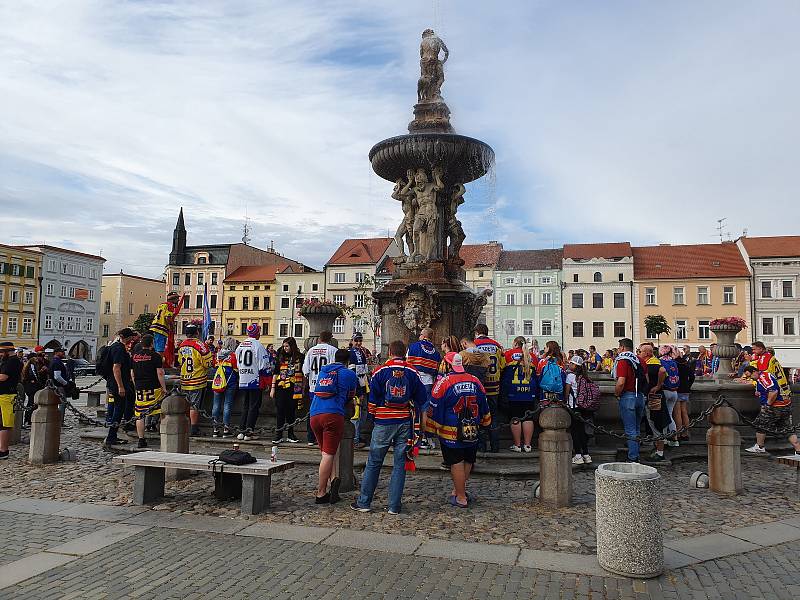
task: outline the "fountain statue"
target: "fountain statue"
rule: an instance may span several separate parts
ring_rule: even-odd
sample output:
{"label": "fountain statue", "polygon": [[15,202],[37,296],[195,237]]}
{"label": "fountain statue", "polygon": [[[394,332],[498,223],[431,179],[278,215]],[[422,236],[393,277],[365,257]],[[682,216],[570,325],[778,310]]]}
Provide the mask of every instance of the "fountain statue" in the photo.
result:
{"label": "fountain statue", "polygon": [[444,77],[444,63],[450,58],[447,46],[430,28],[423,31],[420,49],[420,74],[413,120],[408,127],[409,133],[381,141],[370,150],[369,157],[373,170],[381,177],[395,184],[390,196],[401,203],[403,218],[394,237],[401,254],[394,259],[396,269],[392,280],[374,294],[382,315],[382,338],[385,344],[394,339],[414,340],[423,328],[432,327],[439,337],[452,334],[463,335],[471,332],[487,299],[487,293],[475,294],[464,282],[463,262],[458,255],[465,236],[461,222],[457,217],[458,207],[465,202],[466,184],[483,176],[494,164],[494,153],[490,146],[479,140],[456,134],[450,122],[450,111],[441,94]]}

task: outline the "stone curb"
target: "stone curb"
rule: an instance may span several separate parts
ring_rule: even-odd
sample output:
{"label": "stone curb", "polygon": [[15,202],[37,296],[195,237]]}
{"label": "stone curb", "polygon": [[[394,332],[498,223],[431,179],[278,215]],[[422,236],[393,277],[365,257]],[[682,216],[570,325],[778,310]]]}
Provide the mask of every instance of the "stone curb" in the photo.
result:
{"label": "stone curb", "polygon": [[[521,548],[515,545],[500,545],[437,539],[337,528],[315,527],[266,522],[252,523],[238,519],[163,512],[135,506],[116,506],[44,500],[3,495],[0,499],[0,511],[59,516],[96,521],[110,521],[117,516],[115,523],[95,532],[0,567],[0,589],[13,585],[153,527],[282,540],[347,548],[469,561],[477,563],[506,565],[583,575],[624,578],[601,569],[596,555],[567,553]],[[703,536],[676,538],[664,542],[664,562],[667,570],[678,569],[708,561],[800,540],[800,515],[765,524],[736,528]]]}

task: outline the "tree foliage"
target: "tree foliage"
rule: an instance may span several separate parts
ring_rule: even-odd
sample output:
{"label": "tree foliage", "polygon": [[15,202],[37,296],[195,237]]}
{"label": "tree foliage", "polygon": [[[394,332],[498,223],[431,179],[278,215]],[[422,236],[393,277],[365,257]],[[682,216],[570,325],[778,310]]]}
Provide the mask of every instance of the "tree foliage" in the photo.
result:
{"label": "tree foliage", "polygon": [[670,334],[671,328],[663,315],[649,315],[644,319],[644,323],[647,333],[648,338],[657,338],[662,334]]}
{"label": "tree foliage", "polygon": [[145,334],[149,329],[152,322],[154,318],[154,314],[146,312],[139,315],[133,323],[132,328],[141,334]]}

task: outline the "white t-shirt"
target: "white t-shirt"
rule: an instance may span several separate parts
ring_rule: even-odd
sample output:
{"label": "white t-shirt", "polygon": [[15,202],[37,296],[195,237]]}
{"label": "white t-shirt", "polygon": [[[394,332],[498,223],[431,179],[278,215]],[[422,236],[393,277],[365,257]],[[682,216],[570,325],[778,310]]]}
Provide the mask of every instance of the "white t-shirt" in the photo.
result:
{"label": "white t-shirt", "polygon": [[309,383],[309,389],[312,393],[315,388],[319,373],[324,365],[335,363],[335,354],[338,348],[326,343],[319,343],[308,350],[305,357],[302,369],[304,375],[308,377]]}
{"label": "white t-shirt", "polygon": [[239,344],[235,352],[238,367],[239,379],[239,388],[255,389],[259,389],[259,372],[269,367],[269,357],[268,353],[262,344],[257,340],[253,338],[248,338]]}
{"label": "white t-shirt", "polygon": [[570,395],[567,401],[569,406],[573,408],[575,407],[575,401],[577,393],[577,380],[576,376],[574,372],[569,371],[566,375],[566,379],[565,384],[570,386]]}

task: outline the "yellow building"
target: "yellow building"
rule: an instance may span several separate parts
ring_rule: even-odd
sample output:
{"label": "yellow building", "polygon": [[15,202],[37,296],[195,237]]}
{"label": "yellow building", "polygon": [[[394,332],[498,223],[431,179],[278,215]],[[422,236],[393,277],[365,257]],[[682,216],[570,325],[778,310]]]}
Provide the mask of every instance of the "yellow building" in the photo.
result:
{"label": "yellow building", "polygon": [[117,274],[103,274],[102,278],[99,346],[105,345],[114,338],[117,331],[127,326],[131,326],[141,313],[155,313],[159,304],[164,301],[165,281],[125,274],[121,272]]}
{"label": "yellow building", "polygon": [[260,266],[241,266],[231,273],[223,282],[223,310],[222,315],[223,335],[232,336],[241,341],[247,337],[246,328],[254,322],[261,326],[261,340],[264,345],[275,342],[276,317],[275,306],[276,271],[284,269],[285,265],[262,265]]}
{"label": "yellow building", "polygon": [[38,320],[40,300],[40,281],[42,262],[42,254],[37,251],[0,244],[0,341],[12,341],[17,347],[32,348],[38,345]]}
{"label": "yellow building", "polygon": [[[710,329],[712,319],[733,316],[748,320],[751,300],[748,269],[738,248],[734,243],[677,246],[667,245],[633,248],[635,287],[634,342],[655,341],[657,336],[645,330],[644,319],[651,315],[663,315],[671,329],[671,333],[658,336],[659,342],[691,346],[694,351],[700,345],[708,346],[717,341]],[[737,342],[744,344],[751,338],[750,329],[744,329],[737,337]]]}

